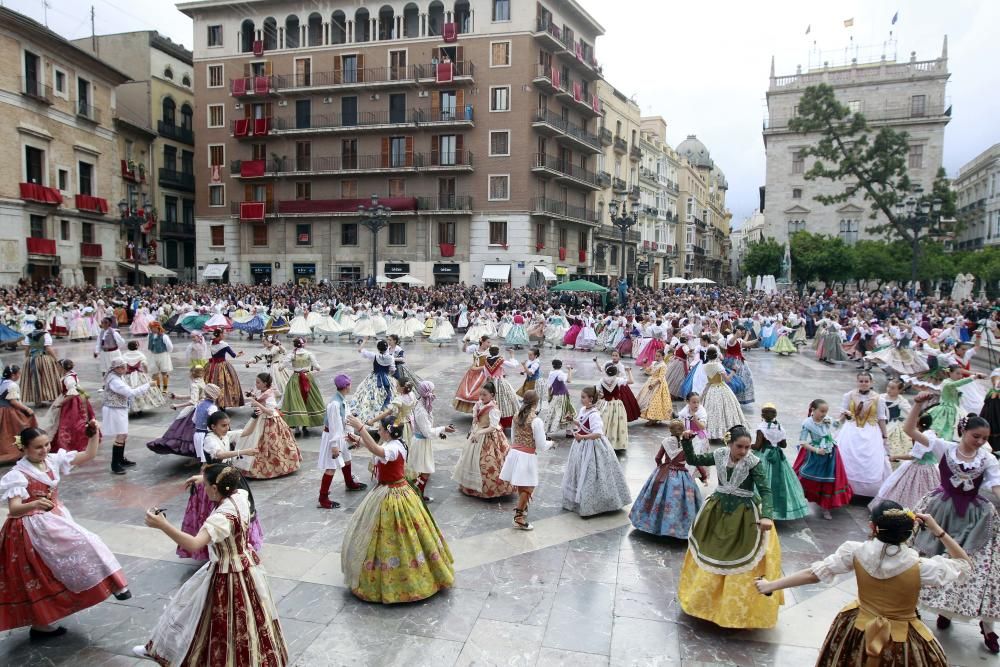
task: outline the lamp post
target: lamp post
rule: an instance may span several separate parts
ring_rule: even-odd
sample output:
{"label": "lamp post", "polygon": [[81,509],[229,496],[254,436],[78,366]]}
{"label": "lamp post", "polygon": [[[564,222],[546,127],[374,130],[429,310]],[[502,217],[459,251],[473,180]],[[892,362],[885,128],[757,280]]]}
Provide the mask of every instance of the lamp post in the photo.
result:
{"label": "lamp post", "polygon": [[631,212],[626,212],[627,202],[615,200],[609,201],[609,212],[612,225],[620,230],[621,236],[620,278],[624,279],[626,274],[626,241],[627,231],[632,227],[637,224],[638,212],[633,204]]}
{"label": "lamp post", "polygon": [[363,205],[358,205],[358,212],[362,223],[372,234],[372,280],[375,281],[377,276],[377,240],[378,232],[388,224],[392,209],[379,203],[378,195],[373,193],[371,196],[371,206],[367,207]]}
{"label": "lamp post", "polygon": [[[940,214],[942,206],[942,200],[936,197],[931,200],[919,197],[923,189],[917,188],[904,200],[897,201],[895,205],[896,221],[911,232],[911,285],[912,295],[916,294],[918,282],[918,273],[920,242],[924,237],[935,236],[934,226],[940,222]],[[927,228],[926,234],[921,235],[921,230]]]}
{"label": "lamp post", "polygon": [[134,279],[133,283],[136,287],[140,285],[139,271],[139,249],[141,241],[141,226],[146,223],[152,210],[152,206],[149,200],[144,198],[144,203],[141,211],[143,215],[137,215],[140,209],[131,207],[128,201],[122,199],[118,204],[121,224],[132,227],[133,231],[133,259]]}

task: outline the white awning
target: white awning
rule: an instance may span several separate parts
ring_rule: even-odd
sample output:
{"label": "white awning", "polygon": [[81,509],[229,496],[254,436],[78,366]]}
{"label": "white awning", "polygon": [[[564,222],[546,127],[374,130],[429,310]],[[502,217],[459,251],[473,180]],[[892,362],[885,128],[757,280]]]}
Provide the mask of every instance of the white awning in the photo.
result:
{"label": "white awning", "polygon": [[488,264],[484,266],[483,277],[483,282],[509,282],[510,264],[494,265]]}
{"label": "white awning", "polygon": [[[174,278],[178,275],[174,271],[156,264],[139,264],[139,272],[150,278]],[[134,270],[135,266],[132,262],[120,261],[119,265],[130,270]]]}
{"label": "white awning", "polygon": [[546,266],[537,265],[533,267],[535,271],[541,274],[546,281],[555,281],[559,278]]}
{"label": "white awning", "polygon": [[203,278],[208,279],[221,279],[224,275],[228,268],[228,264],[207,264],[203,273]]}

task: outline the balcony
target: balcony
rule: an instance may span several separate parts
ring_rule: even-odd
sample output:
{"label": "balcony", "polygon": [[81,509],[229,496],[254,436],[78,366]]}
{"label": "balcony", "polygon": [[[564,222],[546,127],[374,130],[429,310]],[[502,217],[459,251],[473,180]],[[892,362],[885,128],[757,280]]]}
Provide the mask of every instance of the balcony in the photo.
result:
{"label": "balcony", "polygon": [[231,215],[236,217],[245,222],[262,221],[267,217],[272,217],[277,214],[277,209],[273,200],[269,200],[264,202],[245,201],[239,202],[231,202],[230,209]]}
{"label": "balcony", "polygon": [[624,154],[628,152],[628,144],[626,140],[621,137],[616,135],[613,140],[613,144],[615,152],[619,153]]}
{"label": "balcony", "polygon": [[537,175],[544,177],[554,176],[557,180],[572,185],[579,185],[592,190],[598,190],[602,188],[598,182],[596,174],[568,161],[558,157],[541,154],[535,154],[532,170]]}
{"label": "balcony", "polygon": [[231,123],[231,130],[234,137],[241,138],[250,138],[260,136],[266,136],[270,134],[272,127],[272,117],[264,117],[262,118],[246,118],[233,120]]}
{"label": "balcony", "polygon": [[[605,223],[601,223],[595,233],[602,238],[616,241],[620,243],[622,234],[620,229],[611,224]],[[625,239],[627,244],[638,244],[641,239],[641,232],[627,229]]]}
{"label": "balcony", "polygon": [[194,145],[194,133],[192,129],[176,125],[162,121],[158,121],[158,132],[162,137],[186,144],[190,145]]}
{"label": "balcony", "polygon": [[639,167],[639,174],[640,178],[646,180],[646,181],[655,185],[659,185],[659,177],[657,173],[645,167]]}
{"label": "balcony", "polygon": [[20,198],[25,201],[50,205],[60,206],[63,201],[62,195],[58,189],[44,186],[36,183],[19,183]]}
{"label": "balcony", "polygon": [[353,133],[363,130],[369,131],[415,129],[421,118],[420,112],[414,109],[403,112],[378,111],[374,112],[360,112],[351,114],[335,113],[314,115],[308,118],[297,118],[294,114],[274,118],[273,131],[274,135],[311,135],[332,134],[344,132]]}
{"label": "balcony", "polygon": [[88,260],[100,260],[103,256],[103,249],[101,244],[84,242],[80,244],[80,254],[81,260],[87,261]]}
{"label": "balcony", "polygon": [[600,115],[601,111],[601,106],[600,101],[596,93],[592,93],[579,81],[567,80],[561,82],[561,87],[557,94],[567,103],[573,108],[579,112],[588,116],[593,117]]}
{"label": "balcony", "polygon": [[274,159],[266,161],[261,168],[255,166],[262,161],[241,161],[240,178],[302,176],[316,176],[367,173],[405,173],[420,170],[426,172],[471,171],[473,163],[473,152],[465,150],[460,151],[434,152],[428,154],[408,152],[399,154],[384,153],[377,155],[352,155]]}
{"label": "balcony", "polygon": [[195,186],[194,174],[161,167],[159,170],[159,186],[189,192],[194,192]]}
{"label": "balcony", "polygon": [[541,197],[532,198],[532,214],[560,218],[593,225],[598,223],[598,214],[595,210],[580,206],[570,205],[563,201]]}
{"label": "balcony", "polygon": [[610,187],[612,182],[612,178],[609,173],[601,170],[598,174],[598,183],[602,188],[606,188]]}
{"label": "balcony", "polygon": [[[284,216],[311,216],[320,215],[354,217],[358,217],[358,206],[370,206],[370,198],[341,198],[339,199],[313,200],[282,200],[278,202],[276,212]],[[379,197],[379,203],[392,209],[392,215],[413,214],[418,208],[418,199],[414,197]],[[244,203],[240,208],[246,207],[248,203]]]}
{"label": "balcony", "polygon": [[668,180],[666,186],[667,191],[672,194],[677,195],[679,194],[679,188],[677,183],[673,181]]}
{"label": "balcony", "polygon": [[28,237],[26,239],[28,255],[56,256],[56,243],[54,239]]}
{"label": "balcony", "polygon": [[616,177],[612,178],[612,187],[614,192],[619,194],[623,194],[628,193],[629,189],[626,183],[623,179]]}
{"label": "balcony", "polygon": [[100,110],[94,106],[82,101],[77,102],[77,117],[97,124],[101,123],[101,117]]}
{"label": "balcony", "polygon": [[142,183],[146,182],[145,169],[143,165],[136,165],[133,161],[120,160],[121,175],[124,180],[134,183]]}
{"label": "balcony", "polygon": [[243,77],[230,80],[230,94],[234,97],[264,97],[272,95],[276,92],[277,77],[266,75],[257,75],[249,77]]}
{"label": "balcony", "polygon": [[610,130],[602,126],[599,131],[599,136],[600,142],[602,146],[611,146],[613,142],[613,135]]}
{"label": "balcony", "polygon": [[314,92],[367,87],[387,87],[405,85],[415,85],[421,73],[421,66],[412,66],[379,67],[358,69],[353,67],[303,74],[281,75],[276,77],[275,87],[280,92]]}
{"label": "balcony", "polygon": [[561,28],[553,24],[551,20],[539,18],[538,17],[533,35],[545,47],[555,52],[566,50],[566,46],[563,40]]}
{"label": "balcony", "polygon": [[633,145],[630,150],[629,154],[631,160],[639,161],[642,157],[642,153],[641,149],[637,146]]}
{"label": "balcony", "polygon": [[641,196],[641,191],[640,186],[636,185],[632,187],[632,188],[629,194],[630,198],[636,201],[640,200]]}
{"label": "balcony", "polygon": [[159,232],[161,237],[184,238],[193,238],[195,233],[195,227],[194,223],[186,223],[178,221],[161,221],[159,224]]}
{"label": "balcony", "polygon": [[53,104],[51,86],[41,84],[36,78],[24,77],[23,76],[18,78],[22,95],[38,102],[48,105]]}
{"label": "balcony", "polygon": [[597,154],[601,151],[600,140],[598,136],[588,132],[583,128],[546,109],[535,112],[532,126],[541,132],[550,136],[555,136],[558,142],[570,145],[578,150],[592,154]]}
{"label": "balcony", "polygon": [[472,198],[468,195],[433,195],[429,196],[417,196],[417,209],[421,211],[432,211],[439,214],[446,214],[450,213],[459,214],[463,214],[470,213],[472,209]]}
{"label": "balcony", "polygon": [[84,194],[77,194],[75,197],[75,205],[78,210],[103,215],[108,213],[109,209],[108,203],[106,199]]}
{"label": "balcony", "polygon": [[425,162],[421,153],[414,156],[419,162],[424,162],[424,171],[462,171],[471,170],[473,165],[473,155],[471,151],[464,150],[458,151],[443,151],[433,150],[430,155],[430,162]]}
{"label": "balcony", "polygon": [[475,71],[474,63],[470,61],[456,61],[435,63],[416,66],[416,73],[419,83],[429,84],[473,83]]}
{"label": "balcony", "polygon": [[559,69],[555,66],[546,66],[541,64],[537,64],[535,77],[533,79],[533,84],[545,92],[552,94],[560,94],[566,92],[561,84],[561,74]]}

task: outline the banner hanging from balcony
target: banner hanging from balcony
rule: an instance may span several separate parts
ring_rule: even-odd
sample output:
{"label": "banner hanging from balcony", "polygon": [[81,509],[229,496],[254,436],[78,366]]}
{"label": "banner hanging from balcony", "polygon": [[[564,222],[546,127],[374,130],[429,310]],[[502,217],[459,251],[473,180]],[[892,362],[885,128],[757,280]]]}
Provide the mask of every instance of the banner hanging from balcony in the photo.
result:
{"label": "banner hanging from balcony", "polygon": [[446,61],[436,64],[436,79],[437,83],[449,83],[453,81],[453,63],[450,61]]}
{"label": "banner hanging from balcony", "polygon": [[240,202],[240,219],[244,221],[263,221],[265,218],[265,202]]}
{"label": "banner hanging from balcony", "polygon": [[34,183],[19,183],[20,199],[27,201],[31,201],[39,203],[60,205],[62,202],[62,196],[58,189],[44,186]]}

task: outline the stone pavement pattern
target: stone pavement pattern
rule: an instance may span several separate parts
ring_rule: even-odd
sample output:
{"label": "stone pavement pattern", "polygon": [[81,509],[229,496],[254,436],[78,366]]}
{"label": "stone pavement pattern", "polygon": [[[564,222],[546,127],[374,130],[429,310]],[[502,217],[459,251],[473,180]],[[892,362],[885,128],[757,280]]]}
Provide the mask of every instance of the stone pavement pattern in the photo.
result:
{"label": "stone pavement pattern", "polygon": [[[540,484],[529,511],[536,530],[528,534],[510,528],[515,497],[498,502],[464,497],[449,477],[471,419],[452,410],[449,402],[469,361],[456,344],[441,349],[422,340],[406,346],[410,366],[419,376],[437,383],[437,423],[455,422],[459,433],[435,446],[438,471],[430,481],[431,509],[454,553],[457,571],[455,587],[421,603],[381,607],[356,600],[343,585],[339,554],[344,526],[363,495],[345,493],[341,476],[336,477],[332,497],[344,505],[339,511],[315,509],[320,472],[315,469],[320,433],[299,441],[304,459],[299,473],[287,478],[252,483],[266,537],[262,553],[294,665],[306,666],[347,665],[547,665],[777,666],[800,667],[813,664],[831,619],[856,593],[853,577],[834,586],[814,585],[789,592],[776,629],[765,631],[728,631],[683,615],[675,598],[686,542],[648,536],[632,530],[625,511],[584,519],[561,510],[560,484],[569,442],[540,455]],[[71,632],[50,644],[29,643],[26,628],[0,634],[0,665],[109,666],[153,664],[131,658],[130,647],[146,641],[168,598],[198,566],[176,558],[172,541],[143,525],[143,510],[152,504],[167,508],[170,521],[179,525],[187,499],[181,482],[196,470],[191,460],[149,453],[143,443],[162,434],[175,414],[168,409],[133,417],[128,453],[139,464],[122,478],[109,475],[107,441],[98,460],[74,472],[60,490],[61,498],[78,521],[101,536],[121,560],[134,595],[128,602],[110,600],[62,621]],[[757,424],[760,404],[773,401],[792,438],[812,398],[823,397],[835,405],[853,385],[854,371],[820,365],[807,353],[783,359],[757,350],[748,354],[756,380],[757,405],[747,412],[747,424]],[[793,572],[834,551],[844,539],[866,539],[867,511],[852,505],[828,522],[816,516],[779,524],[784,572]],[[370,365],[344,340],[310,345],[324,371],[319,374],[324,396],[331,396],[335,372],[349,372],[357,385],[370,371]],[[628,454],[620,458],[634,497],[653,468],[653,458],[665,429],[633,424]],[[952,663],[966,667],[996,664],[996,658],[984,651],[976,625],[958,622],[940,638]],[[546,373],[554,355],[576,366],[572,390],[577,404],[579,388],[598,379],[591,353],[545,349],[542,361]],[[94,394],[100,383],[90,343],[57,343],[57,354],[75,359],[83,387]],[[232,336],[231,343],[249,357],[258,344]],[[171,376],[171,389],[187,392],[186,371]],[[257,371],[237,363],[245,387]],[[236,409],[233,426],[239,429],[251,413]],[[17,353],[3,353],[3,364],[20,361]],[[366,462],[360,460],[355,473],[365,477]],[[177,340],[178,354],[187,346],[184,338]]]}

